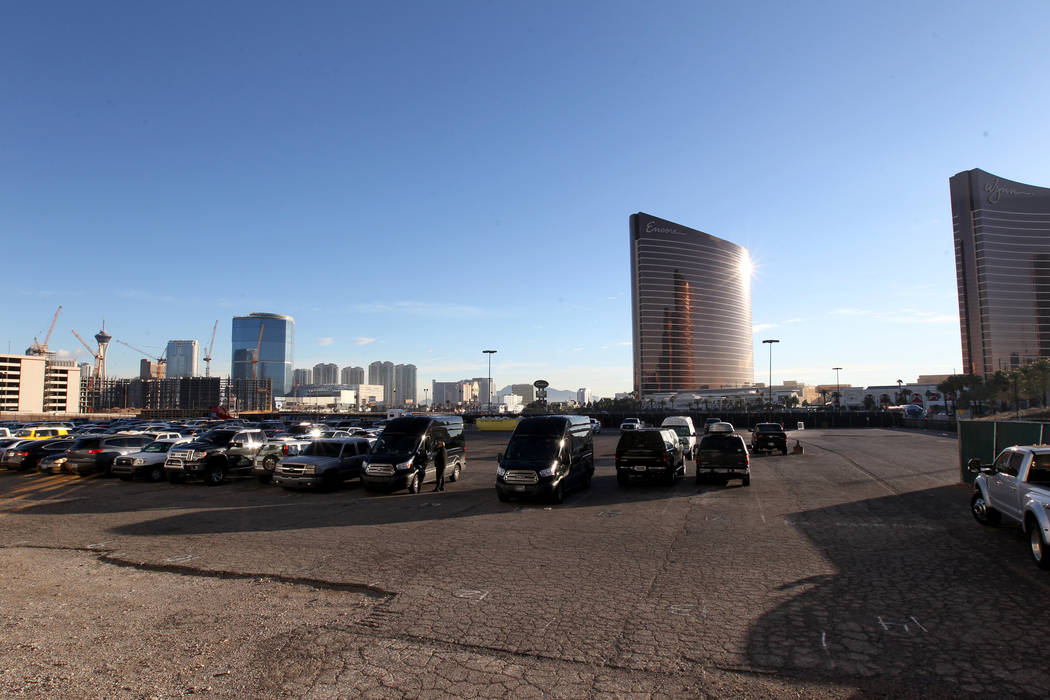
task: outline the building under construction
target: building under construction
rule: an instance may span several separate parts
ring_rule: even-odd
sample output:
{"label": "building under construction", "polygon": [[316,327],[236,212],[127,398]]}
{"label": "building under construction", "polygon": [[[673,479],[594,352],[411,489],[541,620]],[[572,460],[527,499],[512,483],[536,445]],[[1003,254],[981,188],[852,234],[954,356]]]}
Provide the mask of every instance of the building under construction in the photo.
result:
{"label": "building under construction", "polygon": [[273,407],[272,383],[270,379],[253,380],[210,377],[182,377],[166,379],[101,379],[89,377],[81,381],[81,412],[89,413],[118,409],[136,409],[146,411],[180,412],[195,416],[221,405],[230,412],[254,411],[270,411]]}

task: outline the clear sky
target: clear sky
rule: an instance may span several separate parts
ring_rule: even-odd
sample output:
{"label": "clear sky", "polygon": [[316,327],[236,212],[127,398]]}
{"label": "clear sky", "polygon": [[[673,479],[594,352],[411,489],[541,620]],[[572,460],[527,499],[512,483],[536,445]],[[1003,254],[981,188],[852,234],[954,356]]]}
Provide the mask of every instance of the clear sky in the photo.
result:
{"label": "clear sky", "polygon": [[[773,381],[831,382],[839,365],[843,384],[886,384],[961,367],[948,177],[975,166],[1012,180],[1050,187],[1050,4],[1041,1],[827,3],[603,2],[286,3],[243,2],[5,3],[0,29],[0,225],[5,273],[0,340],[19,353],[45,331],[58,304],[64,307],[49,345],[88,360],[70,328],[89,339],[103,323],[113,336],[159,354],[172,338],[206,341],[219,318],[213,373],[229,372],[231,317],[257,311],[290,314],[296,321],[295,367],[324,362],[365,366],[376,359],[418,365],[420,385],[487,374],[483,349],[497,349],[491,373],[497,386],[543,378],[560,390],[588,386],[599,396],[632,389],[628,216],[641,210],[746,246],[757,264],[753,288],[756,380],[768,380],[768,338],[774,338]],[[114,344],[109,373],[134,375],[140,356]]]}

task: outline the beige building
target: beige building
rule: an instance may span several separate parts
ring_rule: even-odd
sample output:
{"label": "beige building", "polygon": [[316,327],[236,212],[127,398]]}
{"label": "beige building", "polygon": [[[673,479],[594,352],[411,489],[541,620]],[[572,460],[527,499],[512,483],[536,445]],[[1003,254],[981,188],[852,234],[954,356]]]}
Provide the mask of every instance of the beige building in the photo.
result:
{"label": "beige building", "polygon": [[41,413],[45,412],[78,413],[80,393],[80,370],[73,361],[48,360],[43,356],[0,354],[0,413]]}

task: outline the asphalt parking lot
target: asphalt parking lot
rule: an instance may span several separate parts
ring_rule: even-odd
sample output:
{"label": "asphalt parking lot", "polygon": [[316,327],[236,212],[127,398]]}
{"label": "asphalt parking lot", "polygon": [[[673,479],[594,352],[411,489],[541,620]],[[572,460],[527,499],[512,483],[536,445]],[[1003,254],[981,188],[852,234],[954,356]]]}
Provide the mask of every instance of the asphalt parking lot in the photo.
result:
{"label": "asphalt parking lot", "polygon": [[944,436],[877,429],[792,432],[806,452],[752,458],[752,486],[693,484],[693,472],[673,486],[617,486],[612,461],[617,432],[597,436],[598,470],[590,491],[571,493],[562,505],[498,502],[493,486],[495,459],[508,435],[469,432],[464,477],[442,493],[376,495],[354,487],[326,494],[292,492],[246,480],[213,487],[0,472],[1,582],[0,695],[11,697],[167,697],[194,694],[252,697],[889,697],[1046,696],[1050,673],[1041,657],[1050,636],[1046,607],[1050,577],[1035,568],[1016,529],[979,527],[968,513],[968,489],[959,483],[955,440]]}

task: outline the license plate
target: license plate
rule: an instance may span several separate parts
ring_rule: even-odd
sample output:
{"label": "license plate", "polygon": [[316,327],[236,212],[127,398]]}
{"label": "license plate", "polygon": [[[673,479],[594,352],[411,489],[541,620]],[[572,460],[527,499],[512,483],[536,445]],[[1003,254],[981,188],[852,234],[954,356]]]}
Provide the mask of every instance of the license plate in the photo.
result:
{"label": "license plate", "polygon": [[634,465],[633,470],[637,472],[645,472],[647,468],[644,466],[635,466]]}
{"label": "license plate", "polygon": [[512,487],[515,492],[524,492],[526,489],[526,487],[522,485],[516,485]]}

